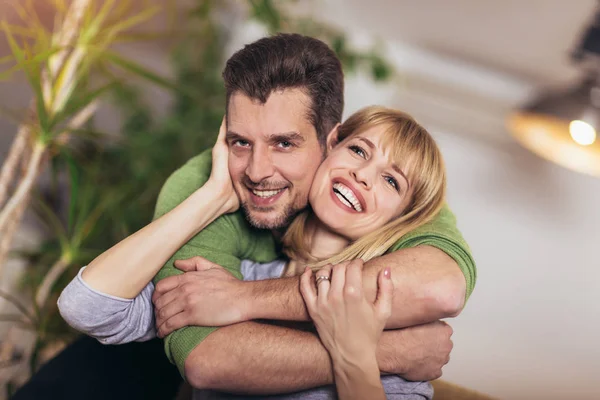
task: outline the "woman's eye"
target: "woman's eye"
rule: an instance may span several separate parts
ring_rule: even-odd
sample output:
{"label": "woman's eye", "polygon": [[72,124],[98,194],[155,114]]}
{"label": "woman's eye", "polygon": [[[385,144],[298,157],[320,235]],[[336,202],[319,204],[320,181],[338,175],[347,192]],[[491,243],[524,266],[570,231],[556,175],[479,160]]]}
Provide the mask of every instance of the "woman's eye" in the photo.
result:
{"label": "woman's eye", "polygon": [[390,176],[387,176],[383,178],[397,191],[399,190],[399,186],[397,180]]}
{"label": "woman's eye", "polygon": [[366,158],[366,154],[364,150],[359,146],[355,145],[351,145],[350,147],[349,145],[350,150],[361,157]]}

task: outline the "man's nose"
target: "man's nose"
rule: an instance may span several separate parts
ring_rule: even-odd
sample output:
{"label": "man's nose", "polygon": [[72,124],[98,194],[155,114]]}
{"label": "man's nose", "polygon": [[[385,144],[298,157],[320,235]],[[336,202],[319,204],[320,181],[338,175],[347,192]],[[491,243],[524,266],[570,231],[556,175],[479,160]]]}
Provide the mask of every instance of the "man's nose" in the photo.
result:
{"label": "man's nose", "polygon": [[267,149],[263,149],[259,147],[254,147],[249,163],[246,169],[246,174],[251,181],[255,183],[258,183],[265,179],[270,177],[274,175],[275,169],[272,162],[270,155]]}

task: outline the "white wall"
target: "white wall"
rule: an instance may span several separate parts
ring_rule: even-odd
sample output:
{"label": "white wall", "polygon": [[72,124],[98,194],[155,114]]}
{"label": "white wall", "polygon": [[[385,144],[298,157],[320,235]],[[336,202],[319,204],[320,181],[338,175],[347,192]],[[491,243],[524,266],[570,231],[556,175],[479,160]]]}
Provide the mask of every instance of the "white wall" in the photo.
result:
{"label": "white wall", "polygon": [[[595,255],[600,237],[600,179],[574,173],[544,161],[514,144],[508,135],[493,141],[483,132],[477,137],[477,128],[486,129],[480,120],[467,133],[457,130],[455,123],[444,124],[444,120],[428,114],[421,103],[411,100],[417,87],[408,88],[404,93],[400,88],[388,85],[375,86],[362,76],[347,79],[347,115],[365,105],[379,103],[398,107],[416,115],[436,138],[445,156],[449,179],[449,202],[458,219],[459,227],[470,244],[478,267],[477,286],[463,313],[453,321],[455,347],[449,364],[444,370],[444,378],[503,399],[599,399],[600,391],[595,379],[600,372],[600,347],[597,343],[600,333],[600,263]],[[498,110],[494,128],[501,124],[504,115]]]}
{"label": "white wall", "polygon": [[459,225],[471,245],[478,267],[478,285],[463,314],[454,322],[456,347],[446,371],[446,378],[506,399],[565,399],[569,398],[596,399],[600,397],[595,375],[600,373],[600,347],[597,343],[600,333],[600,264],[596,256],[599,235],[600,213],[596,203],[600,197],[600,180],[578,175],[551,165],[524,152],[511,154],[445,134],[437,135],[447,160],[449,178],[449,201],[459,220]]}

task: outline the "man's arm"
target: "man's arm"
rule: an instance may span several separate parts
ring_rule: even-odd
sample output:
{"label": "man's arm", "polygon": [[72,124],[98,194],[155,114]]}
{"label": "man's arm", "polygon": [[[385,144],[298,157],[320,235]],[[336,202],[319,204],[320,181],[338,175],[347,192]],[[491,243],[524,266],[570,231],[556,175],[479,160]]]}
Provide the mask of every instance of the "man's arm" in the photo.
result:
{"label": "man's arm", "polygon": [[[421,246],[393,252],[363,264],[363,285],[367,298],[374,302],[377,290],[377,276],[385,267],[390,266],[394,283],[393,312],[386,325],[386,329],[395,329],[420,324],[458,315],[464,304],[466,286],[464,276],[455,261],[439,249],[429,246]],[[299,277],[291,277],[282,279],[246,282],[238,287],[245,289],[239,294],[240,304],[244,306],[245,319],[309,320],[309,318],[299,290]]]}
{"label": "man's arm", "polygon": [[[261,319],[299,321],[308,321],[309,317],[299,289],[299,277],[295,277],[247,282],[242,282],[225,272],[217,265],[199,257],[184,261],[189,271],[182,277],[159,283],[155,293],[155,306],[157,310],[157,322],[162,326],[158,334],[163,335],[183,326],[202,325],[222,326],[237,322]],[[464,277],[455,261],[439,249],[427,245],[394,252],[372,260],[363,266],[363,286],[367,299],[374,301],[377,290],[377,276],[382,269],[390,265],[395,286],[392,315],[387,322],[386,329],[396,329],[455,316],[459,313],[464,303],[466,286]]]}
{"label": "man's arm", "polygon": [[[333,374],[329,354],[315,334],[283,327],[251,322],[245,322],[221,328],[211,334],[191,352],[185,363],[186,379],[196,388],[251,394],[268,394],[292,392],[321,386],[333,383]],[[446,323],[437,322],[404,329],[383,332],[377,351],[377,360],[381,371],[402,375],[405,379],[417,381],[437,379],[441,374],[441,368],[448,362],[452,344],[451,340],[452,330]]]}

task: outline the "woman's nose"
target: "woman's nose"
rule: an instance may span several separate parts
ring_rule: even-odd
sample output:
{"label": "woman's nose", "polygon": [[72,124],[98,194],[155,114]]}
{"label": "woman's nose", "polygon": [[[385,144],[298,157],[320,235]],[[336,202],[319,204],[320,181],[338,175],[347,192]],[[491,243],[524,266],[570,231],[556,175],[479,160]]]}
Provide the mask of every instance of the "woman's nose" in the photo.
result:
{"label": "woman's nose", "polygon": [[363,167],[359,168],[356,168],[350,172],[355,181],[359,184],[363,186],[368,189],[371,187],[372,183],[372,179],[370,179],[369,174],[368,168]]}

